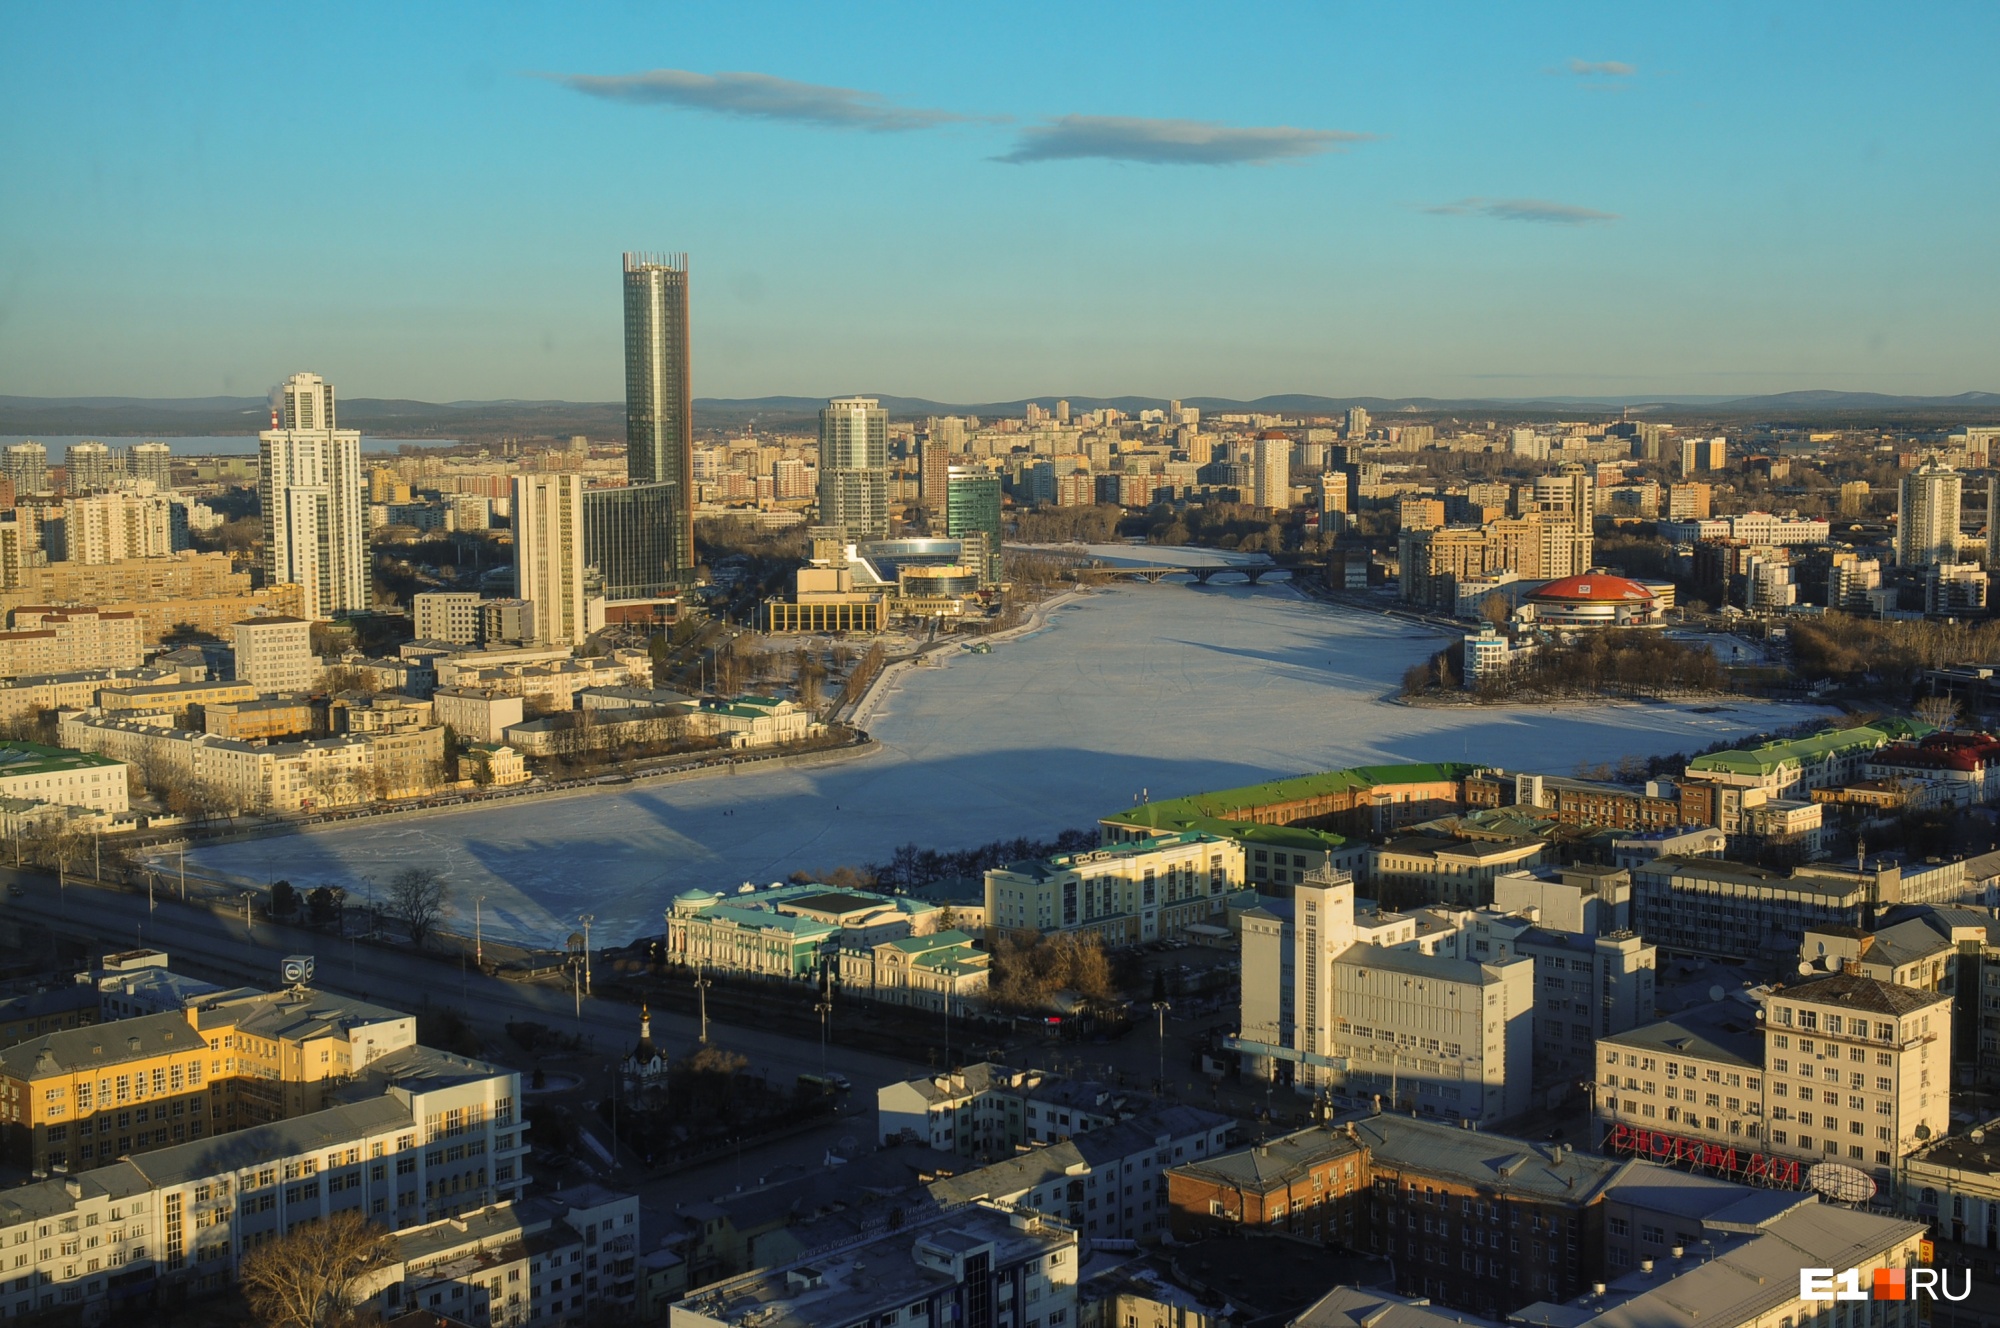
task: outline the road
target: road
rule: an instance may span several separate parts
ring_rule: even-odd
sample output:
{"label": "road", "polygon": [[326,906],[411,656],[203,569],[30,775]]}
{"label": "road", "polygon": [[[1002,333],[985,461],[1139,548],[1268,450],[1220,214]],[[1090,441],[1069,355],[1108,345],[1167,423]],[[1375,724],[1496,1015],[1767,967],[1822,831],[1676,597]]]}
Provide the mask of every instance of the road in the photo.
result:
{"label": "road", "polygon": [[[267,987],[278,986],[280,959],[290,954],[312,954],[318,963],[314,986],[415,1012],[433,1003],[457,1008],[484,1033],[497,1036],[506,1021],[529,1020],[594,1039],[595,1054],[618,1058],[637,1037],[638,1012],[625,1004],[584,998],[580,1013],[571,991],[560,986],[509,982],[395,950],[365,946],[259,918],[246,925],[243,909],[224,912],[162,898],[152,911],[144,895],[73,883],[64,889],[41,874],[0,870],[0,877],[23,892],[0,901],[0,916],[36,920],[61,932],[121,949],[138,944],[168,950],[176,970]],[[822,1068],[819,1042],[729,1025],[710,1019],[711,1041],[748,1057],[751,1070],[779,1084]],[[836,1047],[837,1068],[854,1082],[856,1099],[871,1103],[877,1086],[927,1072],[922,1064]],[[670,1056],[683,1056],[698,1044],[697,1019],[657,1012],[652,1018],[654,1039]]]}

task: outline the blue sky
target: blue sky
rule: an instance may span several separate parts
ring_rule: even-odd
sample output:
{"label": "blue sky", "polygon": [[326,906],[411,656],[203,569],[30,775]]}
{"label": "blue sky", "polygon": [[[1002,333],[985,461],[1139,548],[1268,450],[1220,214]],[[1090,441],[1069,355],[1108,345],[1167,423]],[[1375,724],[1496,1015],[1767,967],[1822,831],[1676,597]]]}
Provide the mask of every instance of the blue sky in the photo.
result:
{"label": "blue sky", "polygon": [[698,395],[875,391],[971,402],[1041,394],[1497,396],[1839,389],[1918,393],[2000,390],[2000,122],[1987,95],[2000,6],[746,5],[9,6],[0,67],[0,393],[253,396],[300,367],[326,373],[351,397],[612,399],[622,395],[618,262],[624,248],[692,254]]}

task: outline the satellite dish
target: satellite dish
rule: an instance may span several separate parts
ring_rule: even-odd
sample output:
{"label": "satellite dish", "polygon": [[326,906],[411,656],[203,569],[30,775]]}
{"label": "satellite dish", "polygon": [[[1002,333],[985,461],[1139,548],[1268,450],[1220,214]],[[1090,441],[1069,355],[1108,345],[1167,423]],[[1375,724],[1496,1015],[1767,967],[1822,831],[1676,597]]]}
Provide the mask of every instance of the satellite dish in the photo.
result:
{"label": "satellite dish", "polygon": [[1726,994],[1724,988],[1719,985],[1713,985],[1709,988],[1708,995],[1711,1002],[1719,1002],[1723,1000]]}
{"label": "satellite dish", "polygon": [[1915,1128],[1914,1132],[1917,1138],[1921,1140],[1926,1140],[1931,1137],[1932,1132],[1927,1124],[1918,1124]]}
{"label": "satellite dish", "polygon": [[1806,1178],[1808,1186],[1829,1199],[1845,1203],[1864,1203],[1873,1198],[1877,1191],[1876,1183],[1867,1173],[1846,1164],[1835,1162],[1822,1162],[1808,1169]]}
{"label": "satellite dish", "polygon": [[1968,1137],[1971,1142],[1976,1144],[1983,1143],[1986,1137],[1984,1129],[1979,1127],[1975,1127],[1969,1133]]}
{"label": "satellite dish", "polygon": [[1798,971],[1803,975],[1810,975],[1815,971],[1814,966],[1810,961],[1805,960],[1801,960],[1798,966]]}

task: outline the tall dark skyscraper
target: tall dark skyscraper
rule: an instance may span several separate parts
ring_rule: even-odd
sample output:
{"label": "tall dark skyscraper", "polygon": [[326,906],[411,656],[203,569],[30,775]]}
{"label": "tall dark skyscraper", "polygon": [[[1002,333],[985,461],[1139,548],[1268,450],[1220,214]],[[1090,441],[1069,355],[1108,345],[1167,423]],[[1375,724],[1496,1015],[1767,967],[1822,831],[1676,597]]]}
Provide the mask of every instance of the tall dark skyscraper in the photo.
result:
{"label": "tall dark skyscraper", "polygon": [[[687,256],[626,253],[623,259],[627,405],[628,474],[631,486],[660,487],[642,502],[649,515],[665,515],[669,530],[657,546],[667,554],[659,575],[662,589],[690,584],[696,566],[693,541],[692,408],[690,361],[689,270]],[[617,578],[631,584],[652,582],[650,556],[646,576]]]}

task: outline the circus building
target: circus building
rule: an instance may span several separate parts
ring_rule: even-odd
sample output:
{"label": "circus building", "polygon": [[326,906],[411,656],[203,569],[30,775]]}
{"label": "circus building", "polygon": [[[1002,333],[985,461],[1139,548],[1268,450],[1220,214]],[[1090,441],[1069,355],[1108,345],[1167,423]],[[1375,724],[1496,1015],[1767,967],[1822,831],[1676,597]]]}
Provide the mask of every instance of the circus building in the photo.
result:
{"label": "circus building", "polygon": [[1524,618],[1548,627],[1573,629],[1648,626],[1660,623],[1662,607],[1654,592],[1635,580],[1607,573],[1596,572],[1554,580],[1529,593],[1524,600]]}

